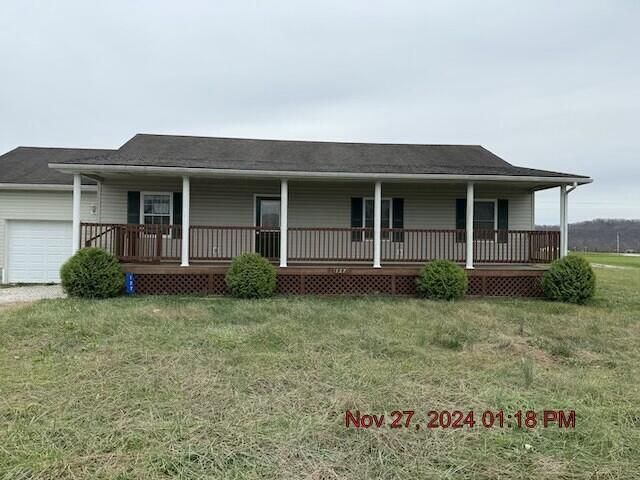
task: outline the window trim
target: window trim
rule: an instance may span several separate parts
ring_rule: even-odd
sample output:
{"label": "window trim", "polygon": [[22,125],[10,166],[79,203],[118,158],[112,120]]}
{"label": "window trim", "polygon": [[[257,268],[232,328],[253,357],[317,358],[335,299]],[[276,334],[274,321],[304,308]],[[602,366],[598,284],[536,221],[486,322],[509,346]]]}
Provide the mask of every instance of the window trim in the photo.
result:
{"label": "window trim", "polygon": [[168,192],[146,191],[140,191],[140,225],[147,225],[144,221],[144,200],[145,196],[158,195],[165,195],[169,197],[169,222],[168,226],[173,226],[173,213],[174,209],[173,202],[173,192]]}
{"label": "window trim", "polygon": [[[386,228],[391,230],[393,227],[393,197],[382,197],[381,200],[382,202],[389,201],[389,226],[381,225],[381,230]],[[374,225],[375,223],[375,197],[362,197],[363,204],[362,211],[362,224],[364,229],[369,228],[366,225],[366,201],[371,199],[374,203]],[[371,238],[366,238],[366,231],[362,232],[363,241],[374,241],[373,234]],[[388,239],[383,237],[381,233],[381,241],[391,241],[391,231]],[[375,228],[373,225],[371,228]]]}

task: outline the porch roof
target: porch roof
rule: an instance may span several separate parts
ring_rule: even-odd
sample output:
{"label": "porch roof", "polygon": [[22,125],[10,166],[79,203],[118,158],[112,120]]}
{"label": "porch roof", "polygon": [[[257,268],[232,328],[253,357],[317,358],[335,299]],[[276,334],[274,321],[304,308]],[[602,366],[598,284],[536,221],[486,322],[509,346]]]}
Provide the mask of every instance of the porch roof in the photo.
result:
{"label": "porch roof", "polygon": [[588,183],[592,180],[587,176],[513,166],[480,145],[444,145],[388,144],[269,140],[139,134],[110,154],[78,159],[66,159],[50,163],[50,167],[71,173],[102,172],[135,172],[175,174],[257,175],[264,176],[372,178],[461,180],[476,177],[480,180],[506,180],[539,181],[543,183]]}

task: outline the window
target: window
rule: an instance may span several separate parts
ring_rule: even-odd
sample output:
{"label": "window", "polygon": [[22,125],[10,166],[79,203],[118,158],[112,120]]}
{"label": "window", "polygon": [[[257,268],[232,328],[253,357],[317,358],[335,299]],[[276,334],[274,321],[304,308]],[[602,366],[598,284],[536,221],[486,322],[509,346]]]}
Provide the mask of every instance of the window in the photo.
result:
{"label": "window", "polygon": [[257,212],[258,216],[257,221],[257,226],[272,228],[276,229],[280,227],[280,222],[281,204],[279,198],[272,198],[256,197],[257,205]]}
{"label": "window", "polygon": [[172,216],[172,193],[142,193],[141,198],[141,223],[149,225],[170,225]]}
{"label": "window", "polygon": [[[363,221],[364,228],[374,229],[374,199],[370,198],[364,198]],[[392,209],[391,205],[392,203],[390,199],[382,199],[381,220],[381,229],[387,229],[392,228]],[[365,231],[365,239],[369,240],[373,240],[373,231]],[[386,232],[382,231],[381,238],[388,241],[390,232]]]}
{"label": "window", "polygon": [[474,222],[473,220],[474,235],[475,239],[486,240],[493,240],[496,227],[496,203],[494,200],[484,201],[474,201]]}
{"label": "window", "polygon": [[[473,221],[474,233],[474,239],[479,240],[496,240],[500,243],[507,243],[508,239],[509,217],[509,203],[507,199],[481,199],[474,202],[474,217]],[[456,214],[455,223],[458,232],[456,236],[456,242],[465,242],[466,236],[465,232],[466,226],[466,199],[459,197],[456,201],[456,206],[455,210]],[[497,234],[494,231],[499,230]]]}
{"label": "window", "polygon": [[[404,242],[404,198],[382,198],[381,203],[381,235],[383,240],[391,240],[394,242]],[[364,240],[373,240],[374,236],[373,232],[374,224],[374,198],[351,197],[351,229],[365,229],[368,231],[352,231],[351,236],[351,240],[355,242],[360,242]],[[388,229],[395,229],[392,233]]]}

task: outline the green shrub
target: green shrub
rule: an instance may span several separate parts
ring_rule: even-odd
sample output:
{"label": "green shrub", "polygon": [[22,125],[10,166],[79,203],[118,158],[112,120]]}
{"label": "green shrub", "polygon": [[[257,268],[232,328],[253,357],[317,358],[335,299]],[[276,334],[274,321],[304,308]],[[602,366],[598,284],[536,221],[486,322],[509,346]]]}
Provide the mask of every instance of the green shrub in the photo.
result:
{"label": "green shrub", "polygon": [[542,286],[545,296],[550,299],[572,303],[583,304],[592,298],[595,292],[595,275],[588,261],[579,255],[571,254],[561,259],[557,260],[552,263],[550,269],[542,276]]}
{"label": "green shrub", "polygon": [[467,288],[467,277],[464,271],[461,267],[450,261],[446,260],[436,260],[426,265],[421,271],[417,279],[417,290],[420,295],[430,299],[452,300],[462,298],[466,292]]}
{"label": "green shrub", "polygon": [[274,266],[270,264],[268,260],[256,253],[244,253],[234,258],[230,267],[226,275],[226,283],[233,296],[240,298],[261,298],[270,296],[274,293],[276,286],[276,270]]}
{"label": "green shrub", "polygon": [[62,287],[69,296],[88,298],[107,298],[121,294],[124,284],[124,276],[118,261],[114,256],[98,248],[85,248],[80,250],[65,262],[60,272]]}

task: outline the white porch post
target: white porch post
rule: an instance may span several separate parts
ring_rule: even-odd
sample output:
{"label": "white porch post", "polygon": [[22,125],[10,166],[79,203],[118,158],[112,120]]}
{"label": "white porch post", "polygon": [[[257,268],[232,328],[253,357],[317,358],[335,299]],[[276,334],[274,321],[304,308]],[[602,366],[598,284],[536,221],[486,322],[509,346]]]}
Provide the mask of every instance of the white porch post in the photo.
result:
{"label": "white porch post", "polygon": [[281,179],[280,206],[280,267],[287,267],[288,218],[288,181],[285,179]]}
{"label": "white porch post", "polygon": [[466,269],[474,269],[473,248],[473,229],[474,207],[474,184],[470,181],[467,185],[467,194],[466,217]]}
{"label": "white porch post", "polygon": [[561,185],[560,190],[560,256],[563,257],[567,255],[568,251],[568,235],[567,206],[567,202],[568,198],[566,185]]}
{"label": "white porch post", "polygon": [[374,195],[374,255],[373,268],[381,268],[381,219],[382,199],[381,182],[378,180],[375,184]]}
{"label": "white porch post", "polygon": [[72,254],[75,254],[80,248],[80,221],[81,199],[81,176],[78,174],[74,174],[73,179],[72,215]]}
{"label": "white porch post", "polygon": [[181,266],[189,266],[189,253],[190,231],[190,178],[187,176],[183,176],[182,193],[182,237],[181,260]]}

